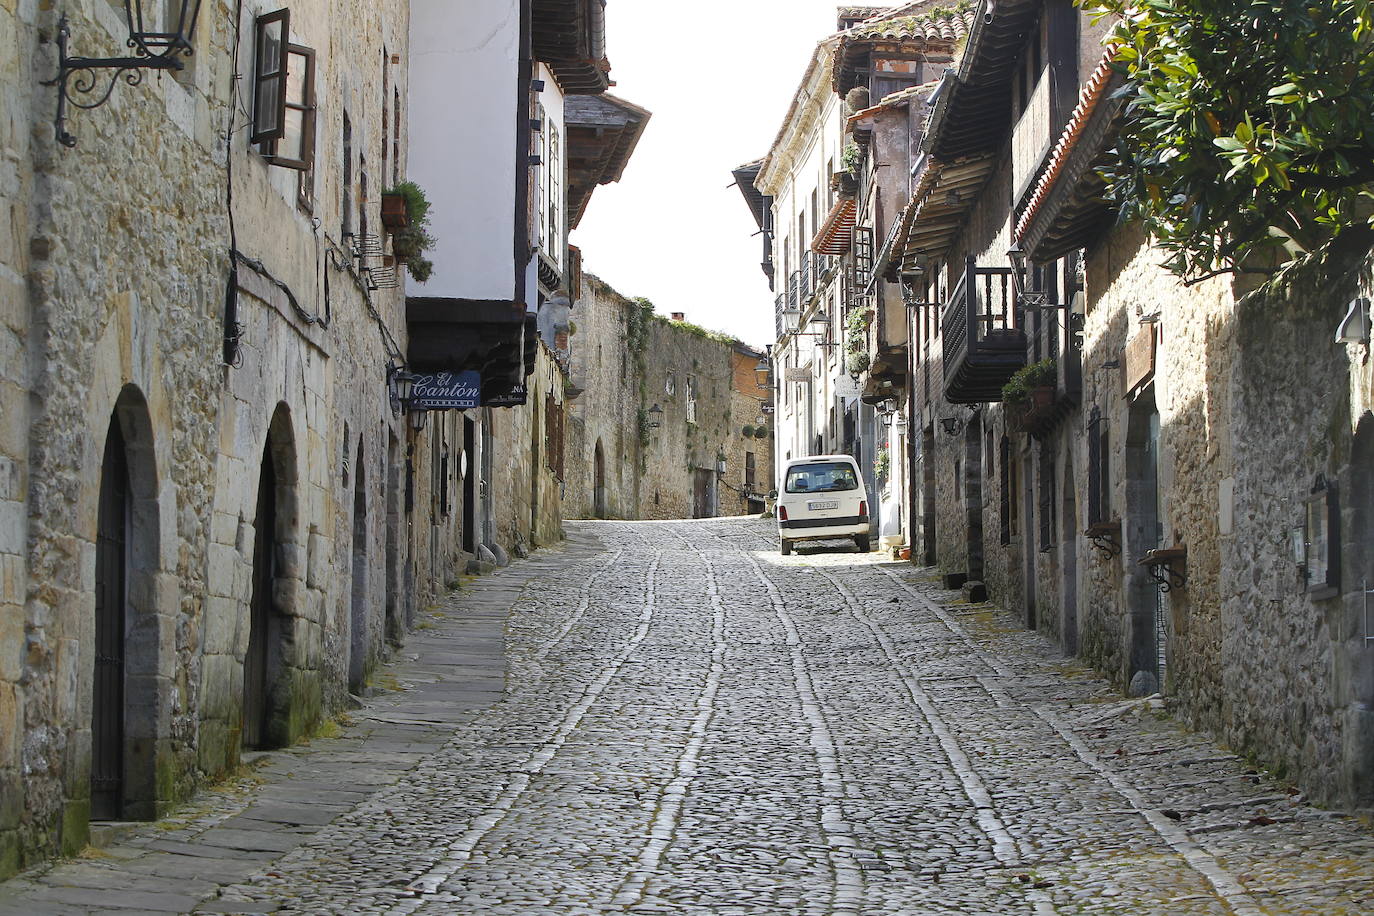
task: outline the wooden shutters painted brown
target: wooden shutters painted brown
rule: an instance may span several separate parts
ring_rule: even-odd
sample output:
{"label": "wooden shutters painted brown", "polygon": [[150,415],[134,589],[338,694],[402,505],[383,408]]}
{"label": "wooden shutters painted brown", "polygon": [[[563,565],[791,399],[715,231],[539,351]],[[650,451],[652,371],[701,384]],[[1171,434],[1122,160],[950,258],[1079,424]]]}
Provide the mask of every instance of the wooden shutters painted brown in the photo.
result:
{"label": "wooden shutters painted brown", "polygon": [[253,120],[252,144],[281,139],[285,130],[285,116],[287,61],[286,45],[289,39],[290,14],[288,9],[282,9],[256,17],[255,22],[255,46]]}

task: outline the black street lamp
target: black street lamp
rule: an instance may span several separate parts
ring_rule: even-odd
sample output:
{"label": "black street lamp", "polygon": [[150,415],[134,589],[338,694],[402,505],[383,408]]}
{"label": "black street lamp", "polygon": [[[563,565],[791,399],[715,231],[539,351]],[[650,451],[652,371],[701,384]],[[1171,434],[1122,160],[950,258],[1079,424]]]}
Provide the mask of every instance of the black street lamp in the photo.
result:
{"label": "black street lamp", "polygon": [[[57,42],[59,54],[59,71],[56,77],[42,84],[59,86],[58,108],[54,123],[57,142],[68,148],[76,146],[76,138],[65,130],[67,103],[86,110],[104,105],[121,77],[128,85],[140,85],[145,70],[181,70],[184,66],[181,57],[192,56],[194,31],[202,0],[125,0],[124,4],[129,33],[126,43],[133,52],[133,56],[106,58],[69,57],[66,50],[71,31],[65,13],[59,19]],[[96,70],[114,70],[103,92],[97,92],[99,81]]]}
{"label": "black street lamp", "polygon": [[659,404],[655,403],[648,411],[648,427],[652,429],[660,428],[662,421],[663,411]]}

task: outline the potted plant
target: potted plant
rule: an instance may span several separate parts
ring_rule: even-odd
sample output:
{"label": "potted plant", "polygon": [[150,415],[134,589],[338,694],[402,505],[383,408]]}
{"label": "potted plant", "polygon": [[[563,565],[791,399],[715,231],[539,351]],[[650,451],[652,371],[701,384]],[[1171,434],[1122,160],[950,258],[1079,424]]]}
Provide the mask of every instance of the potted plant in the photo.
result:
{"label": "potted plant", "polygon": [[1053,403],[1055,384],[1057,380],[1057,367],[1054,359],[1045,359],[1018,370],[1002,388],[1003,401],[1010,410],[1018,410],[1037,409]]}
{"label": "potted plant", "polygon": [[390,230],[405,228],[409,223],[405,195],[396,191],[384,191],[381,195],[381,221],[384,227]]}
{"label": "potted plant", "polygon": [[392,251],[397,258],[404,262],[412,278],[419,282],[424,282],[432,275],[433,265],[423,254],[434,246],[436,240],[427,230],[431,205],[422,189],[415,182],[403,181],[383,193],[383,207],[387,196],[397,197],[404,201],[405,224],[392,232]]}

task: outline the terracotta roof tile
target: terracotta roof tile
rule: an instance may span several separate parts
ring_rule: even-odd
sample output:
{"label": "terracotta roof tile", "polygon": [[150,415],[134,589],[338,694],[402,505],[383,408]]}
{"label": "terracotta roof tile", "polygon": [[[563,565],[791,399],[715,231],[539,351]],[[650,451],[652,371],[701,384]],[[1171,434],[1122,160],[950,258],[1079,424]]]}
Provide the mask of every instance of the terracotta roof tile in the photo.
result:
{"label": "terracotta roof tile", "polygon": [[1014,234],[1018,240],[1022,237],[1060,176],[1070,154],[1074,149],[1085,127],[1101,100],[1105,97],[1115,71],[1113,65],[1119,46],[1109,46],[1095,70],[1089,77],[1080,93],[1079,100],[1064,129],[1052,149],[1048,166],[1038,182],[1026,208],[1018,220]]}

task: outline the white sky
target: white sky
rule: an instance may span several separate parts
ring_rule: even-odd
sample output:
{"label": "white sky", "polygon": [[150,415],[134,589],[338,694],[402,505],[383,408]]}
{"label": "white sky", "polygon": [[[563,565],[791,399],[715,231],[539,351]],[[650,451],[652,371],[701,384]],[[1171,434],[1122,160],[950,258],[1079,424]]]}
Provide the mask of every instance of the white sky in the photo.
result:
{"label": "white sky", "polygon": [[[837,0],[698,0],[688,3],[665,3],[652,0],[610,0],[607,5],[607,52],[612,65],[613,94],[650,110],[653,115],[620,183],[598,186],[572,242],[582,248],[585,268],[625,295],[648,297],[661,315],[681,310],[689,321],[759,346],[773,339],[772,295],[761,270],[762,238],[738,188],[730,187],[731,169],[767,154],[817,42],[835,31]],[[859,0],[855,5],[880,5],[872,0]]]}

